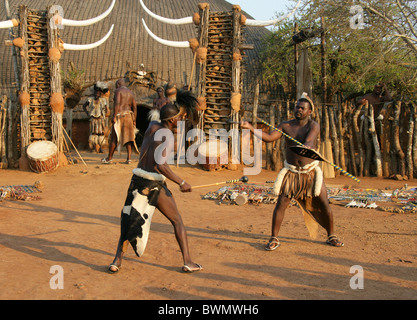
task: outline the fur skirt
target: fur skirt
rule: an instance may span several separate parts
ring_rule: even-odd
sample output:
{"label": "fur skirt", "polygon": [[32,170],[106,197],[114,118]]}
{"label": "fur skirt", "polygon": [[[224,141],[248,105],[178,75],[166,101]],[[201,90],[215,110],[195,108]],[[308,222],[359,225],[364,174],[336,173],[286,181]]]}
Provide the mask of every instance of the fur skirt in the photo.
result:
{"label": "fur skirt", "polygon": [[307,198],[318,197],[320,194],[322,188],[323,178],[322,172],[318,165],[320,161],[315,161],[301,168],[289,164],[285,161],[283,168],[278,175],[274,187],[274,194],[279,195],[284,194],[286,197],[303,200]]}

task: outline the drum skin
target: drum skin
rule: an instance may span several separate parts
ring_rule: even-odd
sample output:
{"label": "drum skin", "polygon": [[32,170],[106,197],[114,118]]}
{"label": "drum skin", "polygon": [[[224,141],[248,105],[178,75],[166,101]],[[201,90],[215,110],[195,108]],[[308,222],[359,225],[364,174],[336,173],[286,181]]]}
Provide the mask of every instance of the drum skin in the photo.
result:
{"label": "drum skin", "polygon": [[36,141],[29,145],[27,150],[27,154],[29,161],[29,166],[31,170],[37,173],[47,173],[56,170],[58,166],[58,148],[53,142],[49,141]]}
{"label": "drum skin", "polygon": [[225,141],[219,140],[210,140],[201,144],[198,149],[198,153],[201,160],[199,164],[202,164],[203,169],[207,171],[212,171],[220,169],[224,165],[228,165],[228,145]]}

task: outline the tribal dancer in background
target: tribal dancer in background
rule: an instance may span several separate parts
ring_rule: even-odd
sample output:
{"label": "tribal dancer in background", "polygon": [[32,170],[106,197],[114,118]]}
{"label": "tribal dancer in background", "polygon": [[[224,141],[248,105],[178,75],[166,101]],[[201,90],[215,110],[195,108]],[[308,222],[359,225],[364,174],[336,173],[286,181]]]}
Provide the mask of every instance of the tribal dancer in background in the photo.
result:
{"label": "tribal dancer in background", "polygon": [[101,160],[102,164],[108,164],[112,163],[112,157],[117,147],[126,146],[127,156],[126,164],[130,164],[132,162],[131,158],[133,146],[138,152],[135,140],[136,131],[137,131],[136,127],[137,107],[134,95],[132,91],[126,87],[125,81],[123,79],[119,79],[116,83],[116,88],[114,100],[114,116],[112,120],[113,128],[111,134],[111,140],[109,146],[109,152],[108,157]]}
{"label": "tribal dancer in background", "polygon": [[102,148],[105,142],[105,132],[107,128],[106,121],[106,117],[110,116],[110,110],[106,98],[101,96],[105,94],[109,91],[105,83],[97,82],[94,86],[94,97],[88,98],[88,100],[84,103],[83,108],[86,113],[89,117],[90,124],[90,128],[89,145],[90,150],[94,150],[101,153],[103,152]]}

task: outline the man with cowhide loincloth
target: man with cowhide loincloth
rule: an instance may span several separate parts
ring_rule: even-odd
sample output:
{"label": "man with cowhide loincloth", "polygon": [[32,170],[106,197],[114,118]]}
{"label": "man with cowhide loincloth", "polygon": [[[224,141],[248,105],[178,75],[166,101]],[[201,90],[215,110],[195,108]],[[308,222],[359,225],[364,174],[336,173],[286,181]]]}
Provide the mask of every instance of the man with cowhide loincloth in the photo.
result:
{"label": "man with cowhide loincloth", "polygon": [[118,146],[126,146],[127,156],[126,165],[131,163],[132,148],[134,147],[138,152],[135,140],[137,109],[135,98],[131,90],[127,88],[123,79],[119,79],[116,83],[116,89],[114,99],[114,116],[112,120],[113,128],[112,126],[111,139],[108,157],[102,159],[102,163],[107,164],[112,163],[112,158],[115,151]]}
{"label": "man with cowhide loincloth", "polygon": [[191,192],[191,186],[184,180],[176,175],[170,168],[167,162],[168,157],[173,155],[174,139],[169,139],[178,122],[193,115],[197,100],[190,92],[183,93],[179,92],[176,103],[171,103],[164,106],[160,111],[161,121],[152,121],[145,133],[143,142],[141,147],[139,163],[133,174],[121,216],[121,233],[115,257],[108,269],[111,273],[119,272],[123,256],[130,242],[137,256],[142,256],[146,246],[152,217],[156,207],[171,222],[174,228],[175,236],[182,253],[184,264],[182,268],[184,272],[193,272],[202,270],[202,265],[192,262],[189,252],[187,236],[185,228],[174,199],[165,181],[168,179],[179,185],[181,192]]}
{"label": "man with cowhide loincloth", "polygon": [[[297,145],[296,142],[286,138],[286,160],[283,168],[278,175],[274,187],[274,191],[278,196],[277,203],[273,213],[271,238],[265,248],[266,250],[271,251],[277,249],[280,245],[278,235],[285,212],[290,203],[291,199],[297,200],[302,210],[306,224],[312,238],[316,237],[319,223],[327,232],[327,244],[338,247],[344,246],[333,232],[333,215],[328,201],[327,190],[323,178],[323,174],[319,166],[319,161],[315,161],[309,158],[294,153],[289,147]],[[283,122],[279,124],[278,129],[310,148],[317,149],[317,140],[320,130],[319,124],[311,119],[311,115],[314,111],[314,105],[310,98],[305,94],[300,98],[294,109],[295,119]],[[259,138],[266,142],[272,142],[277,140],[283,136],[281,132],[274,131],[270,134],[263,132]],[[243,121],[240,127],[250,129],[254,134],[254,128],[250,123]]]}

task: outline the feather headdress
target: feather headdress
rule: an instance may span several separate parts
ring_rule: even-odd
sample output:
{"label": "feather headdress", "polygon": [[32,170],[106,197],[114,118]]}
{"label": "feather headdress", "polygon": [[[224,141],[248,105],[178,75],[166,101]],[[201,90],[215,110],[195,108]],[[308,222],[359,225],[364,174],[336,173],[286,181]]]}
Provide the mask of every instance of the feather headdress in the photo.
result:
{"label": "feather headdress", "polygon": [[166,121],[179,116],[186,114],[187,119],[193,124],[196,124],[198,121],[198,113],[197,108],[199,104],[197,99],[190,91],[182,90],[177,90],[176,99],[172,104],[176,106],[179,112],[175,115],[171,117],[161,120]]}

